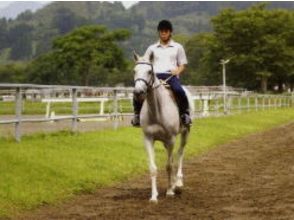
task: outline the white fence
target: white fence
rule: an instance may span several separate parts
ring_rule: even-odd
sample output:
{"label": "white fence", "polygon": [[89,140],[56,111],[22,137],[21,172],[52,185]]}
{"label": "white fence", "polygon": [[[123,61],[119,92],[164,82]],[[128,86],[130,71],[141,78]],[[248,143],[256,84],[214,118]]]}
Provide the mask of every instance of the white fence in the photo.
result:
{"label": "white fence", "polygon": [[[14,99],[14,115],[13,119],[8,119],[0,120],[0,124],[14,124],[14,134],[17,141],[21,141],[21,124],[29,122],[45,122],[67,120],[71,120],[71,129],[74,133],[78,128],[78,121],[90,118],[98,118],[111,119],[113,122],[113,127],[117,128],[119,119],[133,115],[132,110],[132,94],[133,88],[119,87],[109,87],[105,88],[74,86],[54,86],[26,84],[0,84],[0,104],[5,106],[5,102],[10,102]],[[192,117],[202,117],[246,111],[255,110],[265,110],[269,108],[273,108],[294,107],[294,95],[265,95],[255,94],[242,90],[236,90],[231,89],[225,94],[221,91],[210,91],[206,89],[194,87],[188,87],[192,94],[196,107]],[[25,101],[30,101],[34,103],[44,103],[46,106],[42,117],[36,117],[32,114],[24,116]],[[72,109],[64,114],[58,115],[52,114],[51,107],[51,103],[70,103]],[[95,103],[99,104],[99,111],[92,113],[83,113],[79,112],[79,106],[84,103]],[[125,101],[124,105],[128,105],[128,109],[123,109],[122,101]],[[107,102],[110,102],[107,112],[105,111]],[[223,102],[223,95],[226,95],[226,103]]]}

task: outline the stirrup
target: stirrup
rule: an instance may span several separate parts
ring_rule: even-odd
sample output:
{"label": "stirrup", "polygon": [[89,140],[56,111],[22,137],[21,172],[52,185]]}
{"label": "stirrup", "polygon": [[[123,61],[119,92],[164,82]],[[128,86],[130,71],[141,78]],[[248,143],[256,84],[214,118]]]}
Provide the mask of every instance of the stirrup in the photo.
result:
{"label": "stirrup", "polygon": [[138,115],[134,115],[133,119],[131,120],[131,124],[135,127],[140,127],[140,116]]}
{"label": "stirrup", "polygon": [[190,115],[186,113],[182,114],[181,113],[180,120],[181,118],[181,123],[185,126],[191,126],[192,122]]}

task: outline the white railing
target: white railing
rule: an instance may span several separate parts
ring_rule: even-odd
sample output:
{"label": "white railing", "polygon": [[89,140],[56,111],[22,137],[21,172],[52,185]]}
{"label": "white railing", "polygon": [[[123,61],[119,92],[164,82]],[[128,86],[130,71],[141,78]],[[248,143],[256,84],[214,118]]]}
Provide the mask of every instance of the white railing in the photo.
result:
{"label": "white railing", "polygon": [[[132,116],[132,94],[133,88],[129,87],[94,87],[72,86],[46,85],[22,84],[0,84],[0,104],[4,105],[5,103],[14,100],[14,112],[10,112],[15,116],[8,118],[0,119],[0,124],[14,124],[14,136],[17,141],[21,141],[22,131],[21,123],[36,122],[46,122],[67,120],[71,120],[71,130],[75,133],[78,129],[78,121],[83,119],[94,118],[112,119],[113,123],[113,127],[117,129],[119,118]],[[219,91],[208,91],[204,89],[200,90],[189,86],[189,89],[192,93],[196,107],[192,117],[206,117],[214,115],[220,115],[224,114],[224,109],[231,113],[254,110],[265,110],[270,108],[294,107],[294,95],[261,95],[242,90],[236,91],[231,90],[226,93],[227,99],[227,103],[223,104],[223,92]],[[25,101],[31,100],[35,103],[44,103],[46,106],[45,114],[39,118],[34,115],[24,115]],[[71,110],[61,115],[51,114],[51,103],[71,103]],[[80,103],[91,103],[95,102],[100,104],[99,111],[92,113],[79,113],[79,107]],[[127,111],[123,110],[120,102],[126,99],[129,107]],[[105,102],[111,102],[111,107],[106,114],[105,110]]]}

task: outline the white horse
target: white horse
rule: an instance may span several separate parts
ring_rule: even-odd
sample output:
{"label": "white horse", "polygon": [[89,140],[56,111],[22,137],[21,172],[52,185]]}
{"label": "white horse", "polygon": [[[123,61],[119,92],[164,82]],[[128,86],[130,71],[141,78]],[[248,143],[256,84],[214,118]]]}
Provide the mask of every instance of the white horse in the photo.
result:
{"label": "white horse", "polygon": [[[135,80],[134,96],[137,98],[144,95],[145,99],[140,115],[140,122],[143,130],[145,146],[149,159],[149,166],[151,175],[152,193],[150,201],[157,202],[158,193],[156,180],[157,176],[157,167],[155,162],[154,143],[157,140],[163,142],[165,149],[166,147],[168,158],[166,168],[168,176],[168,188],[166,194],[168,196],[173,196],[177,187],[183,187],[183,175],[182,168],[184,148],[186,144],[190,128],[181,125],[178,107],[174,95],[171,90],[165,87],[162,82],[158,79],[153,71],[153,67],[152,63],[153,59],[153,55],[152,53],[148,60],[144,60],[144,58],[139,56],[134,52],[135,63],[134,72],[134,82]],[[173,152],[176,136],[181,133],[181,140],[178,152],[178,167],[176,175],[173,172]],[[189,101],[191,107],[191,98]]]}

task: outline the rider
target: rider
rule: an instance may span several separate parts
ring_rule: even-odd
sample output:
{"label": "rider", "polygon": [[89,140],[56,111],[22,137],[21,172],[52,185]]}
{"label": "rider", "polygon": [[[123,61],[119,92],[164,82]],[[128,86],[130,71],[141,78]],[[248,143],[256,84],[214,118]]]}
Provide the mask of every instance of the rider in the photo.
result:
{"label": "rider", "polygon": [[[149,46],[144,56],[147,60],[152,52],[154,56],[153,63],[153,67],[154,71],[159,79],[165,80],[171,76],[172,73],[173,77],[167,80],[167,82],[170,86],[176,97],[179,109],[181,121],[183,125],[188,126],[192,123],[189,113],[189,106],[187,96],[180,83],[179,77],[183,72],[187,63],[186,55],[184,49],[182,45],[172,40],[172,34],[173,28],[171,22],[167,20],[163,20],[159,22],[157,29],[159,34],[159,41],[153,45]],[[143,102],[134,98],[133,102],[134,108],[134,117],[132,121],[133,126],[140,126],[140,113],[142,106]]]}

